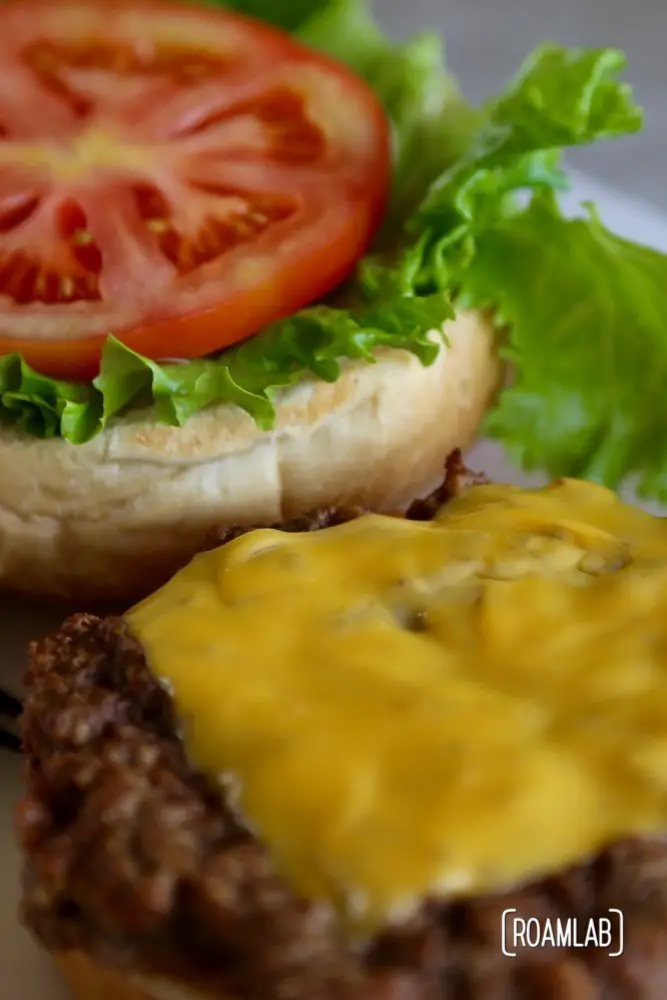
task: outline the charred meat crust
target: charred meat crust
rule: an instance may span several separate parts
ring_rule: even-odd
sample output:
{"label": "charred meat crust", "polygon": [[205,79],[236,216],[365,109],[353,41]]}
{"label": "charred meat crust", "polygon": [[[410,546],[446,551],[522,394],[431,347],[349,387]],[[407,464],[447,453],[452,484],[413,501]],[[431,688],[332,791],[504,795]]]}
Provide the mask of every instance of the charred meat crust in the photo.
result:
{"label": "charred meat crust", "polygon": [[464,489],[471,486],[488,484],[490,479],[484,474],[471,471],[464,463],[460,451],[455,451],[448,457],[445,468],[445,476],[442,484],[433,491],[428,497],[414,501],[405,515],[408,519],[420,521],[427,521],[432,519],[440,508]]}
{"label": "charred meat crust", "polygon": [[[384,931],[363,950],[350,949],[326,907],[297,898],[272,868],[268,854],[238,822],[216,789],[190,767],[183,752],[169,695],[149,674],[140,645],[128,634],[121,619],[79,615],[69,619],[58,632],[31,646],[23,727],[27,791],[17,813],[17,829],[25,859],[22,915],[30,929],[51,950],[83,949],[99,959],[138,971],[183,977],[193,985],[250,1000],[624,1000],[663,1000],[667,994],[667,844],[634,840],[616,844],[591,861],[516,891],[463,902],[425,901],[420,913],[403,925]],[[598,949],[525,951],[513,959],[501,956],[501,911],[514,907],[521,916],[577,917],[581,921],[604,913],[612,906],[625,914],[625,950],[614,960]],[[425,520],[465,481],[466,471],[455,457],[449,462],[447,479],[436,495],[411,509],[410,516]],[[345,514],[330,511],[288,526],[292,530],[315,529],[345,519]],[[240,530],[220,536],[220,542],[237,536]]]}
{"label": "charred meat crust", "polygon": [[[442,483],[427,498],[415,500],[404,515],[411,520],[426,521],[432,519],[438,509],[463,489],[468,486],[488,483],[488,478],[484,474],[472,472],[464,463],[460,451],[455,451],[448,457],[445,467],[445,476]],[[357,507],[326,507],[285,522],[269,525],[272,528],[290,532],[314,531],[348,522],[365,513],[364,509]],[[252,530],[266,525],[254,524],[250,526],[233,526],[220,528],[210,534],[205,548],[211,549],[227,543]]]}

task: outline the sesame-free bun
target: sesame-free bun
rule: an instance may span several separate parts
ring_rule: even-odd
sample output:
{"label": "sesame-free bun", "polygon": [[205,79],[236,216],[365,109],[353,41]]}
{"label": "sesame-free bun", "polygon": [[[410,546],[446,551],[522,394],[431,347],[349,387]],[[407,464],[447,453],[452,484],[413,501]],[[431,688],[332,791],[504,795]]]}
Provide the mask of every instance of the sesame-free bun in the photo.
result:
{"label": "sesame-free bun", "polygon": [[405,350],[383,349],[376,354],[377,363],[345,362],[341,378],[330,384],[313,377],[284,392],[278,402],[275,429],[262,432],[248,414],[231,404],[212,407],[193,416],[182,428],[155,423],[150,411],[130,412],[88,443],[76,447],[61,439],[40,440],[7,428],[0,429],[0,590],[84,601],[108,600],[126,602],[145,596],[192,556],[215,525],[273,523],[321,506],[347,504],[394,510],[431,488],[440,478],[447,453],[471,443],[499,379],[492,325],[484,315],[463,312],[445,326],[448,342],[430,368]]}
{"label": "sesame-free bun", "polygon": [[205,993],[186,985],[175,981],[135,975],[103,966],[82,952],[77,951],[54,955],[54,960],[62,976],[72,993],[74,1000],[235,1000],[231,995]]}

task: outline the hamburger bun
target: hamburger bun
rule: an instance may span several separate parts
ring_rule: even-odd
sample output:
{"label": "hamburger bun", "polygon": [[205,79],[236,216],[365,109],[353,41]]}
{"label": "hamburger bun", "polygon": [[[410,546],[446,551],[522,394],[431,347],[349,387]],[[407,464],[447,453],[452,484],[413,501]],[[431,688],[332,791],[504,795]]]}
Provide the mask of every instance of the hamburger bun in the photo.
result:
{"label": "hamburger bun", "polygon": [[[78,951],[55,955],[55,963],[72,993],[75,1000],[212,1000],[212,995],[176,982],[152,977],[143,977],[131,976],[121,971],[103,966],[82,952]],[[224,998],[218,991],[215,995],[215,1000],[234,1000],[231,996]]]}
{"label": "hamburger bun", "polygon": [[195,414],[182,428],[156,423],[149,411],[129,413],[88,443],[76,447],[62,439],[36,440],[7,427],[0,431],[0,590],[83,601],[133,601],[161,584],[201,546],[212,527],[229,524],[272,523],[326,505],[359,505],[375,509],[398,509],[440,480],[445,455],[472,442],[498,381],[498,363],[491,320],[481,314],[462,313],[445,327],[449,342],[429,368],[406,350],[385,349],[377,353],[377,363],[348,362],[339,380],[329,383],[312,378],[286,391],[278,402],[275,429],[263,432],[247,413],[227,403]]}

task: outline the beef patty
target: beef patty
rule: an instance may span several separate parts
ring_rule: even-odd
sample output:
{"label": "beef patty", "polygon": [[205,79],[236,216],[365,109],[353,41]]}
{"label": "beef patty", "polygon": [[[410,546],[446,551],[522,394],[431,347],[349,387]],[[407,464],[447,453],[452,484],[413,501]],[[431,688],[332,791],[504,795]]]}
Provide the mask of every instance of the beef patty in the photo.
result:
{"label": "beef patty", "polygon": [[[663,1000],[667,995],[667,841],[626,840],[566,871],[507,892],[466,900],[425,899],[419,912],[401,925],[389,927],[363,946],[351,947],[326,906],[298,898],[272,868],[271,858],[220,795],[186,760],[169,694],[151,676],[140,647],[119,619],[77,614],[57,632],[31,646],[23,730],[27,792],[18,810],[17,828],[25,859],[22,918],[45,946],[53,951],[79,949],[102,961],[132,970],[178,977],[196,986],[253,1000]],[[609,958],[609,947],[519,948],[515,958],[502,955],[502,912],[511,908],[520,919],[576,918],[580,925],[606,914],[611,907],[624,912],[625,938],[622,956]],[[457,455],[448,462],[447,478],[436,494],[412,507],[408,516],[426,520],[470,478]],[[281,527],[286,530],[314,530],[360,515],[355,511],[324,511]],[[224,543],[247,529],[227,529],[211,542]]]}

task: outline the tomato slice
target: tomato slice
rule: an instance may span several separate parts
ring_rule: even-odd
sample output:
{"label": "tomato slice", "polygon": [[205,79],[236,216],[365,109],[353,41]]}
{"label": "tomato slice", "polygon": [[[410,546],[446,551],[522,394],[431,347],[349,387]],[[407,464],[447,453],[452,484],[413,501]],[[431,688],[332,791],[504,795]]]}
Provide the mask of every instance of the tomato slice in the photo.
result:
{"label": "tomato slice", "polygon": [[267,323],[287,315],[331,290],[349,275],[380,222],[390,179],[390,134],[385,114],[367,85],[342,66],[302,46],[285,33],[233,13],[165,2],[89,0],[9,0],[0,10],[0,354],[18,350],[35,369],[58,378],[89,378],[97,372],[104,338],[111,332],[136,351],[155,359],[200,357],[250,336]]}

